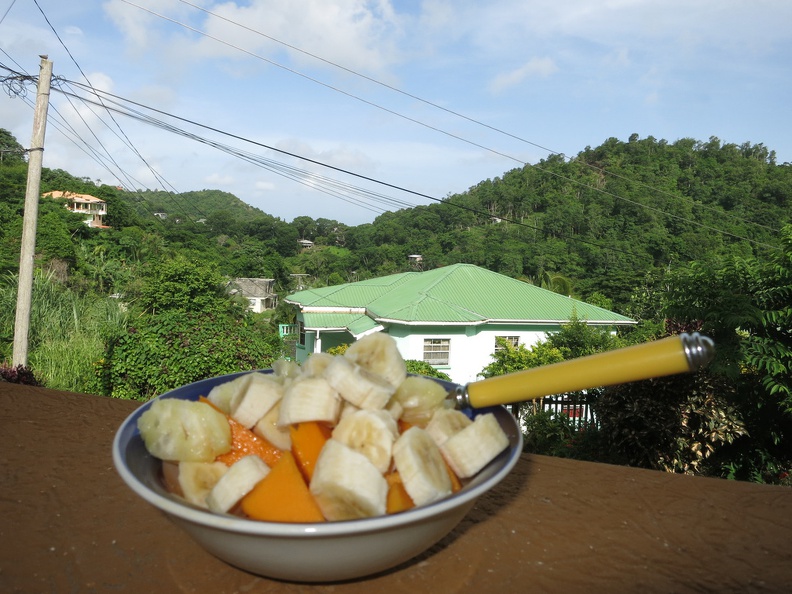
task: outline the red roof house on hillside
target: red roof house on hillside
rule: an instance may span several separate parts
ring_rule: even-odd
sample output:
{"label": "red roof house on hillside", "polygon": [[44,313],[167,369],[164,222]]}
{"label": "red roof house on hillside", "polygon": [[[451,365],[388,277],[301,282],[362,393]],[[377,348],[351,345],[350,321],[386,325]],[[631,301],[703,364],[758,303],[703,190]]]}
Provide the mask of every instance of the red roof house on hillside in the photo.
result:
{"label": "red roof house on hillside", "polygon": [[72,212],[86,216],[85,222],[89,227],[100,228],[109,228],[104,223],[104,217],[107,213],[107,206],[105,201],[95,197],[85,194],[79,194],[71,192],[55,191],[44,193],[44,196],[60,200],[64,200],[66,208]]}

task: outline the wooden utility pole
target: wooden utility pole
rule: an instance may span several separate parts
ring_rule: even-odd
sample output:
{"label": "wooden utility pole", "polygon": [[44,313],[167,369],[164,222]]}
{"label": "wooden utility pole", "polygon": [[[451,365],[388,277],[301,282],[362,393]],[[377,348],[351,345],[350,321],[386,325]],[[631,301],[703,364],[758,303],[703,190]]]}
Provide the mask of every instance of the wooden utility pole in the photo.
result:
{"label": "wooden utility pole", "polygon": [[27,184],[26,189],[21,247],[12,362],[13,366],[27,366],[28,354],[28,344],[32,295],[34,261],[40,185],[49,97],[53,64],[42,54],[36,104],[34,115],[32,139],[29,150]]}

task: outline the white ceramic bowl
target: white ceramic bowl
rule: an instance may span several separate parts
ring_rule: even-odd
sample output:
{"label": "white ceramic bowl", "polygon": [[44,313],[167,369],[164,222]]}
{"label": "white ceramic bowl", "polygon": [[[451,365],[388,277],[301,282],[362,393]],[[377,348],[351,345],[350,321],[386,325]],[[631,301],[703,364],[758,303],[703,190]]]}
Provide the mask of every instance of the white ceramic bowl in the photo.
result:
{"label": "white ceramic bowl", "polygon": [[[219,515],[193,507],[166,491],[161,481],[160,462],[147,453],[137,428],[138,417],[151,406],[152,400],[140,407],[126,419],[117,432],[113,445],[114,464],[121,477],[134,492],[164,513],[209,552],[230,564],[258,575],[284,580],[302,582],[330,582],[362,577],[392,568],[422,553],[454,529],[481,495],[496,486],[510,471],[519,459],[522,449],[522,435],[514,417],[502,406],[486,410],[494,413],[509,438],[509,448],[503,452],[460,491],[447,499],[402,513],[360,520],[309,524],[294,524],[254,521],[228,515]],[[168,392],[158,397],[197,400],[215,385],[232,379],[241,374],[230,374],[193,383]],[[451,390],[454,384],[440,382]]]}

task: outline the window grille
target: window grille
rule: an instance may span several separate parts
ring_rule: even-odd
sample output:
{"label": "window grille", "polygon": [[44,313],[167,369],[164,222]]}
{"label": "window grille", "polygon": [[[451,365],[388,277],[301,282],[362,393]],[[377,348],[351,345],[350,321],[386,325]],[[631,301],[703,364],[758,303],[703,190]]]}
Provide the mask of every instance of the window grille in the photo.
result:
{"label": "window grille", "polygon": [[450,343],[450,339],[424,339],[424,362],[436,366],[449,364]]}
{"label": "window grille", "polygon": [[519,336],[497,336],[495,340],[495,347],[494,351],[497,353],[505,349],[501,341],[505,342],[505,343],[513,348],[517,348],[519,344]]}

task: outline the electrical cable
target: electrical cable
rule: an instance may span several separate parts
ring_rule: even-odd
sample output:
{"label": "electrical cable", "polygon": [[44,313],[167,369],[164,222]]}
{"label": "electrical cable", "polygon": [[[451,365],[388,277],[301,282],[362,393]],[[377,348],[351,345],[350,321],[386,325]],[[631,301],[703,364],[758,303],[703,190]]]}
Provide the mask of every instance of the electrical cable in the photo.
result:
{"label": "electrical cable", "polygon": [[[178,195],[174,187],[165,180],[148,162],[139,152],[117,122],[113,118],[112,113],[108,111],[108,114],[118,130],[124,138],[123,141],[144,164],[156,179],[165,186],[169,186]],[[95,89],[89,79],[44,12],[37,0],[33,1],[47,24],[76,67],[91,89]],[[104,146],[89,124],[85,120],[80,112],[75,108],[74,110],[83,122],[85,126],[105,152],[117,170],[123,173],[122,169],[110,152]],[[192,222],[194,222],[188,214],[184,213]],[[97,97],[101,104],[101,98],[97,93]],[[205,217],[207,215],[199,212],[200,215]],[[105,122],[97,115],[100,121]],[[113,130],[110,126],[106,128]],[[173,200],[176,201],[174,196]]]}
{"label": "electrical cable", "polygon": [[[497,133],[563,158],[566,162],[579,161],[576,157],[568,157],[564,153],[551,149],[522,137],[431,101],[365,74],[322,57],[228,18],[186,0],[178,1],[213,17],[260,36],[311,58],[421,103]],[[678,197],[667,191],[589,163],[580,162],[589,169],[649,190],[657,194],[676,198]],[[704,204],[698,204],[700,208],[750,224],[778,233],[779,229],[753,221],[747,221],[736,215]],[[156,15],[188,29],[187,25],[149,11]],[[285,69],[290,72],[303,75],[273,61],[267,62]],[[407,119],[437,131],[444,132],[408,117]],[[143,10],[147,10],[127,0],[122,1]],[[198,30],[189,28],[194,31],[206,35]],[[357,99],[361,99],[350,94],[344,93]],[[230,44],[226,45],[244,51]],[[464,140],[452,134],[453,138]],[[515,157],[509,157],[514,160],[521,161]],[[480,148],[485,148],[477,144],[473,144]],[[497,151],[497,155],[506,156]],[[311,82],[318,82],[310,77]],[[207,35],[217,41],[222,41]],[[328,87],[337,91],[335,87]]]}
{"label": "electrical cable", "polygon": [[[116,95],[102,91],[105,97],[105,101],[110,97],[147,109],[153,112],[162,114],[177,120],[183,121],[202,128],[275,151],[302,160],[389,187],[438,202],[445,202],[432,196],[411,190],[356,173],[311,159],[236,135],[184,118],[132,101],[124,99]],[[772,249],[777,249],[776,247],[753,240],[749,238],[744,238],[719,229],[713,228],[677,215],[673,215],[659,211],[663,214],[673,216],[726,235],[763,245]],[[564,237],[593,245],[600,248],[613,249],[628,254],[629,252],[610,246],[605,246],[574,236],[564,235]],[[618,199],[622,199],[642,207],[646,206],[634,201],[617,196],[601,189],[581,184],[593,190],[608,194]],[[513,220],[503,217],[499,217],[505,221],[538,230],[538,228],[520,221]],[[455,205],[480,215],[488,216],[488,214],[462,205]],[[545,172],[572,182],[577,181],[551,172]],[[85,89],[85,85],[72,81],[67,81],[72,85]],[[98,90],[93,87],[88,87],[93,94],[99,94]],[[104,103],[100,98],[100,103],[104,108],[109,109]],[[91,101],[78,96],[82,101]],[[66,93],[63,89],[59,89],[61,93]],[[126,114],[134,118],[134,114]],[[171,131],[178,130],[170,127]],[[121,110],[117,110],[121,113],[126,113]]]}
{"label": "electrical cable", "polygon": [[[151,111],[204,129],[267,149],[307,162],[327,168],[393,189],[437,202],[444,201],[427,194],[419,192],[328,164],[281,149],[228,132],[148,106],[126,99],[105,91],[100,91],[107,97],[111,97]],[[532,167],[546,174],[599,193],[672,218],[683,221],[707,230],[773,249],[778,247],[723,230],[686,217],[665,211],[616,194],[612,192],[549,170],[533,165]],[[535,228],[524,223],[503,217],[498,217],[509,222]],[[71,82],[80,87],[84,87],[79,83]]]}

